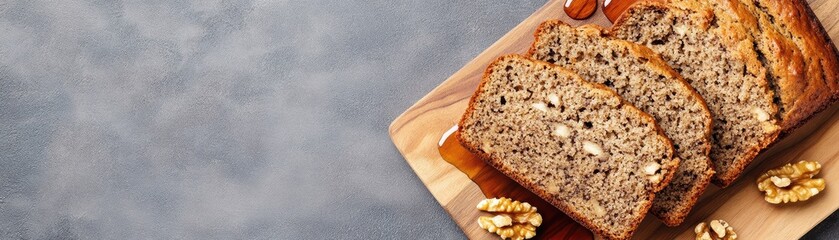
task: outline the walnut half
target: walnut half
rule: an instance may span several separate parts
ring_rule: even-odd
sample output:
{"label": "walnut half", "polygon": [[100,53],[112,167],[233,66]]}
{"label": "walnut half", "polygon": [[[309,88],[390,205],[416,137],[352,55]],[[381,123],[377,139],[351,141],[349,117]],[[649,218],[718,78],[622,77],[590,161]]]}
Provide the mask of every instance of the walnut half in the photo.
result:
{"label": "walnut half", "polygon": [[794,164],[787,164],[781,167],[769,170],[757,179],[758,189],[765,193],[765,200],[770,203],[775,204],[792,202],[805,201],[821,192],[825,187],[825,180],[820,178],[816,179],[812,178],[819,173],[821,166],[818,162],[801,161]]}
{"label": "walnut half", "polygon": [[542,222],[542,218],[540,214],[536,212],[536,208],[525,202],[514,201],[508,198],[494,198],[482,200],[477,206],[479,210],[498,214],[494,217],[484,216],[479,217],[478,223],[481,228],[498,235],[503,239],[507,239],[520,240],[533,238],[536,234],[536,227],[540,226]]}
{"label": "walnut half", "polygon": [[700,222],[695,228],[696,240],[732,240],[737,239],[737,235],[733,228],[726,222],[722,220],[712,220],[709,225],[704,222]]}

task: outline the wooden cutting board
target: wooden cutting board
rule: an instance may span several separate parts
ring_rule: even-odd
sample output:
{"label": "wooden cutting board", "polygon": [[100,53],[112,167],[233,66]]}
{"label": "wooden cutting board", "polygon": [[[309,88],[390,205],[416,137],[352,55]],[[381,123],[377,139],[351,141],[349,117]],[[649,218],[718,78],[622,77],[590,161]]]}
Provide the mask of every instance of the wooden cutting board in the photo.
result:
{"label": "wooden cutting board", "polygon": [[[839,192],[833,189],[839,181],[839,106],[834,106],[820,114],[796,132],[760,155],[738,182],[723,190],[711,185],[681,227],[667,228],[651,215],[647,216],[634,236],[637,239],[688,239],[694,237],[693,228],[697,222],[715,219],[724,219],[734,226],[741,239],[798,239],[817,224],[839,208]],[[478,186],[465,174],[443,159],[438,150],[438,142],[443,134],[456,124],[466,108],[468,99],[474,91],[486,66],[498,56],[514,53],[524,53],[533,39],[533,31],[543,20],[560,19],[572,25],[591,23],[607,26],[611,25],[598,8],[596,15],[586,21],[575,21],[567,17],[563,10],[564,1],[553,0],[546,4],[411,107],[394,121],[389,129],[393,142],[427,188],[470,239],[491,239],[498,238],[477,227],[476,218],[482,214],[475,209],[475,205],[486,197]],[[827,187],[823,193],[807,202],[777,206],[765,202],[754,181],[765,170],[800,160],[808,160],[821,162],[824,168],[819,176],[826,179]],[[809,0],[810,5],[836,44],[839,34],[839,0]],[[537,238],[546,236],[563,237],[552,233],[565,226],[575,225],[560,216],[538,228]],[[519,185],[500,186],[522,192]],[[433,79],[422,79],[426,81],[437,81]]]}

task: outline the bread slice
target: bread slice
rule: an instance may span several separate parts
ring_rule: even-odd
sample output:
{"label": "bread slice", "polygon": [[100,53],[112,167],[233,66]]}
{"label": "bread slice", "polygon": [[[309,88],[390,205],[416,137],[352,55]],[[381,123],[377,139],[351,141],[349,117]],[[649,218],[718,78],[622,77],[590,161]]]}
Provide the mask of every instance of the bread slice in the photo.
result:
{"label": "bread slice", "polygon": [[490,64],[459,125],[461,129],[455,134],[465,147],[514,180],[546,200],[597,234],[609,239],[628,239],[646,214],[657,191],[666,186],[678,166],[670,141],[661,131],[651,116],[634,107],[605,86],[585,81],[576,74],[546,62],[536,61],[517,55],[502,57]]}
{"label": "bread slice", "polygon": [[787,133],[799,126],[814,115],[839,100],[839,52],[805,0],[726,0],[738,3],[733,5],[733,9],[737,9],[738,16],[747,19],[750,13],[755,19],[756,24],[752,24],[752,34],[763,38],[763,43],[758,45],[760,52],[773,67],[774,79],[780,100],[781,128]]}
{"label": "bread slice", "polygon": [[602,28],[592,25],[574,28],[560,21],[543,22],[534,34],[536,39],[528,54],[532,58],[549,62],[576,72],[585,79],[608,86],[635,106],[653,116],[673,143],[675,151],[681,159],[679,167],[669,185],[657,194],[650,211],[669,226],[675,226],[681,223],[711,180],[714,173],[711,162],[708,156],[711,146],[710,137],[712,126],[712,117],[702,98],[673,70],[656,54],[647,48],[636,44],[606,36]]}
{"label": "bread slice", "polygon": [[656,2],[640,2],[631,6],[617,21],[611,30],[611,34],[618,38],[645,45],[656,52],[678,72],[704,97],[714,118],[710,157],[713,161],[717,172],[712,182],[724,187],[732,183],[760,151],[775,140],[779,132],[776,116],[777,108],[773,101],[773,94],[768,85],[765,72],[753,48],[754,43],[748,39],[742,31],[731,25],[724,25],[716,20],[711,9],[687,9]]}

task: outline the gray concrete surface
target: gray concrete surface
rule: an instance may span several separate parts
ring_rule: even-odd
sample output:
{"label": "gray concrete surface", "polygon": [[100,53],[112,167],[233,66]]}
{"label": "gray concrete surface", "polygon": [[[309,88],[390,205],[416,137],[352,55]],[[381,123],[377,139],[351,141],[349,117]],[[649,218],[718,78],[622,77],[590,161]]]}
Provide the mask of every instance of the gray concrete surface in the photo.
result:
{"label": "gray concrete surface", "polygon": [[[0,0],[0,239],[458,239],[464,237],[409,168],[389,140],[386,128],[396,116],[544,3],[541,1],[316,1],[196,0],[142,1],[69,0],[57,1]],[[835,215],[807,238],[838,238]]]}

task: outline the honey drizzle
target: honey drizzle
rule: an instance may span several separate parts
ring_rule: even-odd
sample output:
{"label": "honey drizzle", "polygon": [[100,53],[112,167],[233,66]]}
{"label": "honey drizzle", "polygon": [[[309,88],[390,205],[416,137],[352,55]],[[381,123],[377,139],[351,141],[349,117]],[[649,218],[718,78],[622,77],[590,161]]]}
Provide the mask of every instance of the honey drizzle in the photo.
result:
{"label": "honey drizzle", "polygon": [[481,190],[487,198],[500,197],[506,197],[516,200],[529,203],[537,207],[538,211],[543,217],[543,224],[537,230],[536,239],[593,239],[593,234],[588,230],[559,210],[486,163],[461,145],[455,136],[457,128],[456,125],[443,135],[438,144],[438,149],[443,159],[468,176]]}
{"label": "honey drizzle", "polygon": [[592,16],[595,12],[597,8],[597,0],[567,0],[564,6],[564,10],[567,15],[573,19],[578,20],[583,20],[588,18]]}
{"label": "honey drizzle", "polygon": [[614,23],[620,15],[624,12],[634,3],[639,0],[605,0],[603,6],[603,11],[606,16],[610,22]]}

